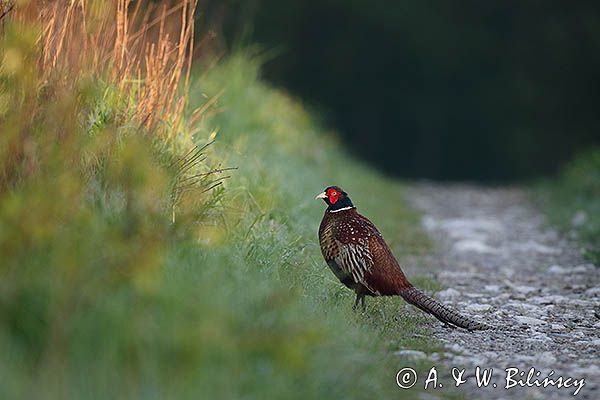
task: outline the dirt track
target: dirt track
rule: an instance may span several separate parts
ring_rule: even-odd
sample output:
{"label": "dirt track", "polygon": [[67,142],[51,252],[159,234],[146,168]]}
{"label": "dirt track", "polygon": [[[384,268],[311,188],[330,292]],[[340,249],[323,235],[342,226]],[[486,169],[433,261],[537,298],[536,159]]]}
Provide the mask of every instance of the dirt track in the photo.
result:
{"label": "dirt track", "polygon": [[433,273],[446,289],[435,296],[473,317],[478,317],[493,325],[514,327],[514,330],[470,333],[463,330],[452,330],[432,321],[433,330],[446,347],[446,352],[426,356],[438,367],[449,387],[453,382],[450,372],[453,367],[466,368],[465,377],[473,378],[474,367],[495,368],[492,381],[498,385],[494,389],[491,383],[486,389],[478,388],[472,379],[459,387],[470,398],[514,398],[553,399],[572,398],[576,388],[531,387],[506,389],[506,368],[513,367],[525,372],[523,376],[513,376],[525,380],[531,367],[536,369],[530,382],[541,381],[553,370],[552,379],[563,378],[585,379],[585,384],[575,399],[600,399],[600,269],[584,260],[575,245],[563,239],[558,233],[546,226],[540,212],[533,207],[521,190],[514,188],[488,189],[462,185],[450,186],[421,184],[413,187],[410,197],[412,204],[423,213],[423,225],[436,242],[437,252],[424,261],[436,268]]}

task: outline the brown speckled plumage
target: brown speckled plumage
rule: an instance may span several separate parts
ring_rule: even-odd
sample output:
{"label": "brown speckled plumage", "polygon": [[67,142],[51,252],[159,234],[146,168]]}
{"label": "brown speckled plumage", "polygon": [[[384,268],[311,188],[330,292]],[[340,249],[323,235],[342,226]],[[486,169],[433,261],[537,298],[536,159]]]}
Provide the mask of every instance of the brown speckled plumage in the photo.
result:
{"label": "brown speckled plumage", "polygon": [[490,328],[486,325],[475,321],[440,303],[413,286],[406,277],[383,237],[372,222],[358,213],[345,192],[337,186],[327,188],[319,197],[324,199],[329,206],[324,215],[319,230],[319,240],[322,253],[329,267],[343,284],[357,293],[355,307],[361,302],[364,307],[364,296],[387,296],[400,295],[408,302],[448,324],[471,330]]}

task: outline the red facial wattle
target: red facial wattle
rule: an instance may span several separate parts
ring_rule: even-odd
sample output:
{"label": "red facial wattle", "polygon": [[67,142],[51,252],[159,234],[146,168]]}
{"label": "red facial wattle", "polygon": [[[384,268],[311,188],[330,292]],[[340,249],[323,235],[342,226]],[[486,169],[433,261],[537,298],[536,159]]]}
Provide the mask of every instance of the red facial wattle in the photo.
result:
{"label": "red facial wattle", "polygon": [[332,205],[336,203],[338,201],[340,193],[336,190],[335,189],[331,189],[326,192],[329,201]]}

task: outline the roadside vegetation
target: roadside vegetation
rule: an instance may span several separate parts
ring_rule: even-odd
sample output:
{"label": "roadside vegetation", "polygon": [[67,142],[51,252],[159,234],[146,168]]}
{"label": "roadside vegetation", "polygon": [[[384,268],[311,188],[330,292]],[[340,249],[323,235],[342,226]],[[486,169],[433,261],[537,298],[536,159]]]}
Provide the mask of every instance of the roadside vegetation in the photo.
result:
{"label": "roadside vegetation", "polygon": [[540,186],[537,197],[549,216],[550,222],[555,224],[572,238],[580,243],[582,251],[589,260],[600,266],[600,148],[591,148],[568,164],[556,179],[546,181]]}
{"label": "roadside vegetation", "polygon": [[[339,284],[322,261],[316,237],[324,204],[312,200],[323,187],[335,183],[345,188],[358,206],[376,222],[397,255],[415,256],[428,249],[428,240],[418,228],[418,218],[403,201],[404,186],[385,178],[344,154],[335,136],[324,132],[296,100],[260,82],[259,63],[247,54],[233,55],[212,67],[191,68],[195,1],[174,2],[171,7],[142,9],[125,0],[91,1],[73,2],[21,3],[3,19],[0,47],[0,349],[0,398],[412,398],[413,394],[397,388],[394,375],[401,367],[420,364],[394,356],[393,351],[407,348],[429,352],[437,349],[424,324],[427,318],[398,299],[372,299],[366,314],[352,312],[353,295]],[[435,287],[428,279],[417,279],[427,290]]]}

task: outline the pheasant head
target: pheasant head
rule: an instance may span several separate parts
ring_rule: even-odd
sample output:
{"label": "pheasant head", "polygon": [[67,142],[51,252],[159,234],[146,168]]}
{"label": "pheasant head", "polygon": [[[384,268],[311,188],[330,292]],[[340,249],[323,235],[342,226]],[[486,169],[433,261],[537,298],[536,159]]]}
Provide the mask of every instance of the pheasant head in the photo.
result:
{"label": "pheasant head", "polygon": [[343,209],[347,209],[354,208],[353,204],[347,193],[337,186],[329,186],[321,193],[314,198],[317,199],[323,199],[328,206],[327,211],[338,211]]}

